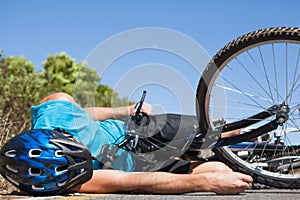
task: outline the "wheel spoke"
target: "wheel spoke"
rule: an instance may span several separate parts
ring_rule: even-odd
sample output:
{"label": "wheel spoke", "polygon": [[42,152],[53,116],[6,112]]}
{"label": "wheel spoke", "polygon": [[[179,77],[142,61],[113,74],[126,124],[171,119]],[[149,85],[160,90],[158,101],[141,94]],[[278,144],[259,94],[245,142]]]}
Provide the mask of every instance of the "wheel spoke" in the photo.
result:
{"label": "wheel spoke", "polygon": [[[278,78],[277,73],[276,60],[274,48],[274,44],[272,44],[272,50],[273,64],[275,79],[276,92],[277,91],[278,91]],[[279,102],[279,96],[277,92],[277,96],[276,94],[277,98],[277,102]]]}
{"label": "wheel spoke", "polygon": [[260,46],[258,46],[259,51],[261,59],[262,65],[263,65],[264,73],[266,79],[268,84],[268,88],[270,92],[271,97],[272,95],[272,101],[273,99],[273,94],[271,88],[269,79],[265,64],[261,50]]}

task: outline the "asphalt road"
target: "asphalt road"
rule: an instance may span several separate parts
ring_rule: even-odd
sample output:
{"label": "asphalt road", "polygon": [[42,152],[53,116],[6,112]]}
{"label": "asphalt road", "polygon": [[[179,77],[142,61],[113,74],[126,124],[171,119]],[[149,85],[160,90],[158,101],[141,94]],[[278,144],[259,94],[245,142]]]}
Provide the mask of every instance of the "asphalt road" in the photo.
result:
{"label": "asphalt road", "polygon": [[288,190],[266,189],[262,189],[258,190],[248,190],[244,193],[237,195],[217,195],[213,193],[189,193],[181,195],[150,195],[114,194],[75,194],[64,196],[37,197],[24,196],[20,194],[16,193],[9,194],[4,194],[0,195],[0,199],[4,199],[39,200],[48,200],[57,199],[64,200],[68,199],[73,200],[97,199],[102,200],[148,200],[152,199],[163,200],[192,200],[196,199],[198,200],[207,199],[220,200],[224,199],[229,200],[241,199],[258,200],[260,199],[265,200],[270,199],[274,200],[278,200],[285,199],[285,200],[300,199],[300,190]]}

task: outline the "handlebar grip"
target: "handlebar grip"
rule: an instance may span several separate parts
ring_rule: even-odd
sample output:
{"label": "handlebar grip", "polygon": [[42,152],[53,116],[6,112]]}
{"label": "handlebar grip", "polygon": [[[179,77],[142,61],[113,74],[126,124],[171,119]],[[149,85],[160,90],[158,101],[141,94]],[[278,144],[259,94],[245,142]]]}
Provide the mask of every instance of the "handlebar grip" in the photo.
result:
{"label": "handlebar grip", "polygon": [[[145,114],[146,113],[141,112],[141,109],[145,99],[146,95],[146,91],[144,89],[142,96],[140,100],[136,105],[135,107],[134,114],[131,119],[135,122],[136,125],[140,126],[141,125],[146,123],[141,121],[145,121],[145,118],[149,118],[150,117]],[[148,121],[147,119],[146,121]]]}
{"label": "handlebar grip", "polygon": [[141,97],[140,101],[136,104],[134,112],[136,116],[139,115],[141,109],[145,99],[146,95],[146,91],[143,91],[142,97]]}

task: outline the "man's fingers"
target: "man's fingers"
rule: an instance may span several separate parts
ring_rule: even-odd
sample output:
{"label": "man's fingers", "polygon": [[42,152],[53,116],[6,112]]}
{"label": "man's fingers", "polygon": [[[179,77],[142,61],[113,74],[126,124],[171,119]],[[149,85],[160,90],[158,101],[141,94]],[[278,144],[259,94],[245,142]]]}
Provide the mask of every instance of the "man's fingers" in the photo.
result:
{"label": "man's fingers", "polygon": [[249,189],[250,185],[250,183],[244,182],[243,183],[241,186],[242,189]]}
{"label": "man's fingers", "polygon": [[144,103],[141,110],[143,112],[149,116],[152,114],[152,105],[145,102]]}
{"label": "man's fingers", "polygon": [[240,188],[245,189],[249,189],[250,185],[250,183],[254,182],[253,181],[252,177],[247,175],[241,174],[240,173],[241,182],[242,182],[240,186]]}
{"label": "man's fingers", "polygon": [[248,183],[252,183],[253,182],[253,178],[251,176],[247,175],[241,174],[241,179],[246,182]]}

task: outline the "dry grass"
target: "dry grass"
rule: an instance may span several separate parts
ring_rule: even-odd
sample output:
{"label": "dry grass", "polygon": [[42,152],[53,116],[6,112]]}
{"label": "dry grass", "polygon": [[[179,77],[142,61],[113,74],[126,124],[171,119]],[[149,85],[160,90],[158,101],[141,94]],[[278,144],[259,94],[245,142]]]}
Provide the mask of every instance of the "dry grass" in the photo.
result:
{"label": "dry grass", "polygon": [[[24,122],[13,122],[10,120],[11,112],[8,112],[6,115],[0,118],[0,148],[12,137],[18,134],[23,131],[28,123],[28,120],[24,120]],[[18,190],[12,184],[7,181],[1,176],[0,177],[0,188],[1,194],[8,194],[14,191]],[[18,129],[18,131],[14,131],[17,129]],[[20,127],[22,128],[17,128]]]}

